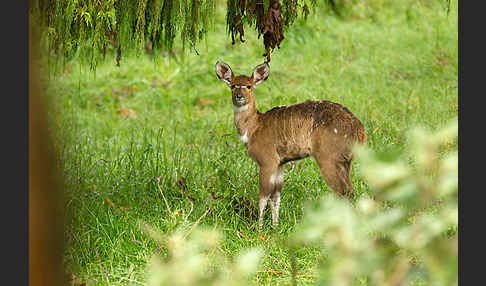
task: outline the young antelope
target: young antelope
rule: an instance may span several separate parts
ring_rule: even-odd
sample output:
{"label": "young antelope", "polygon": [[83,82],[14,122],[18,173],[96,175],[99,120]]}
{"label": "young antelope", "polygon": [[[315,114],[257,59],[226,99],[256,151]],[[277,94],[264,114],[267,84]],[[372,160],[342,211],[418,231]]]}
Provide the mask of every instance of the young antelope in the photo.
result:
{"label": "young antelope", "polygon": [[264,113],[258,111],[255,104],[254,90],[269,77],[270,68],[267,63],[260,64],[254,70],[251,76],[239,75],[235,77],[229,65],[219,61],[216,64],[216,75],[231,88],[234,114],[234,121],[238,134],[245,145],[248,154],[259,167],[259,216],[258,229],[261,233],[264,211],[269,199],[272,212],[272,226],[277,228],[280,202],[280,194],[283,184],[284,163],[305,158],[311,156],[316,160],[324,180],[331,189],[339,195],[354,199],[354,190],[350,179],[351,163],[353,158],[352,149],[354,143],[365,144],[366,140],[365,130],[361,122],[345,107],[339,104],[328,101],[308,101],[293,105],[276,107]]}

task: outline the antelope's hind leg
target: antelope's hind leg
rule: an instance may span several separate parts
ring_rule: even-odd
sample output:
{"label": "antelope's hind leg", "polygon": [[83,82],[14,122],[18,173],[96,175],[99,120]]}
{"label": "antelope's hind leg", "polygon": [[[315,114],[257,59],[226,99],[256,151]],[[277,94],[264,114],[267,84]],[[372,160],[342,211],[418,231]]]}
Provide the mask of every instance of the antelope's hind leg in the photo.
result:
{"label": "antelope's hind leg", "polygon": [[321,174],[326,183],[334,192],[340,196],[347,196],[351,201],[354,200],[354,191],[350,177],[351,167],[352,158],[347,158],[343,156],[339,156],[338,158],[334,157],[324,158],[315,158],[318,164],[321,171]]}
{"label": "antelope's hind leg", "polygon": [[355,192],[352,184],[351,177],[352,160],[352,155],[348,156],[345,156],[342,161],[338,163],[339,165],[340,176],[341,176],[343,181],[345,182],[348,196],[350,200],[354,201],[355,196]]}

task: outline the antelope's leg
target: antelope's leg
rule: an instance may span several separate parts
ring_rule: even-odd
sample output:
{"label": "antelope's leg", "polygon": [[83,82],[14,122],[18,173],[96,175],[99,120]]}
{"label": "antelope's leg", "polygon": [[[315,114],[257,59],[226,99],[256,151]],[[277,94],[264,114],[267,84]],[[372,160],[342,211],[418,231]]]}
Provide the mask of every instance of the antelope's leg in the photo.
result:
{"label": "antelope's leg", "polygon": [[347,197],[353,200],[354,192],[351,180],[350,181],[351,164],[353,156],[348,143],[338,136],[335,130],[324,129],[320,130],[316,130],[313,134],[313,151],[311,155],[314,157],[319,166],[323,178],[326,183],[337,195]]}
{"label": "antelope's leg", "polygon": [[262,191],[261,193],[260,191],[259,200],[259,214],[258,227],[258,231],[261,232],[262,230],[263,223],[264,211],[266,207],[268,199],[268,195],[263,195]]}
{"label": "antelope's leg", "polygon": [[330,158],[332,159],[321,160],[323,161],[317,161],[320,168],[321,172],[323,178],[327,184],[337,195],[342,196],[348,197],[352,201],[354,198],[354,190],[350,178],[350,170],[351,162],[345,162]]}
{"label": "antelope's leg", "polygon": [[264,213],[268,200],[275,190],[275,181],[278,177],[272,176],[277,172],[278,168],[278,164],[274,164],[270,165],[260,166],[259,177],[259,213],[258,230],[260,233],[262,229]]}
{"label": "antelope's leg", "polygon": [[284,166],[280,165],[277,169],[272,175],[270,179],[271,183],[273,183],[274,187],[274,190],[270,198],[270,204],[272,211],[272,225],[275,229],[278,225],[279,216],[280,194],[281,190],[283,186],[283,182]]}

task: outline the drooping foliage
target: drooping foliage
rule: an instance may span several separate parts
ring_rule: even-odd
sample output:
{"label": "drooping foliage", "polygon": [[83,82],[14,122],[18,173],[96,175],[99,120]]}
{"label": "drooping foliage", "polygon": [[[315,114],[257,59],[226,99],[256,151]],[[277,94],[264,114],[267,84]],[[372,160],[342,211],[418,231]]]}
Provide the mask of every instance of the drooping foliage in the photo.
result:
{"label": "drooping foliage", "polygon": [[[109,48],[116,54],[116,61],[119,66],[123,54],[134,51],[139,52],[149,45],[156,56],[163,50],[169,51],[173,48],[175,38],[179,35],[184,49],[189,48],[197,53],[196,46],[213,26],[215,13],[215,0],[72,0],[30,0],[30,26],[40,28],[40,37],[44,50],[63,59],[69,59],[77,55],[94,69],[99,61],[105,58]],[[267,61],[270,61],[270,49],[278,48],[283,38],[283,28],[291,25],[299,14],[306,16],[309,12],[309,6],[316,4],[315,0],[227,0],[227,29],[232,38],[232,43],[236,44],[234,37],[239,35],[241,42],[244,42],[244,26],[255,28],[259,36],[263,35]]]}
{"label": "drooping foliage", "polygon": [[[31,27],[39,28],[42,51],[47,51],[58,59],[69,60],[76,55],[93,69],[107,54],[109,48],[116,56],[116,62],[119,67],[122,55],[133,51],[140,52],[147,48],[153,51],[156,58],[162,50],[172,51],[176,37],[180,35],[183,51],[188,47],[197,54],[196,45],[206,37],[208,31],[214,26],[216,0],[30,0],[29,18]],[[245,28],[255,28],[258,38],[262,38],[265,51],[266,61],[270,63],[270,53],[285,39],[284,32],[299,17],[306,19],[312,7],[318,7],[318,0],[226,0],[226,19],[227,31],[234,45],[238,39],[244,43]],[[329,7],[339,15],[339,11],[343,6],[352,7],[359,1],[355,0],[322,0],[324,6]],[[440,0],[449,6],[451,0]]]}
{"label": "drooping foliage", "polygon": [[140,52],[149,44],[154,51],[168,50],[172,49],[175,38],[179,34],[184,44],[194,48],[197,42],[203,38],[213,23],[215,0],[102,0],[31,0],[30,5],[30,27],[40,27],[40,38],[45,50],[68,60],[79,53],[81,60],[87,60],[93,69],[100,60],[106,56],[107,49],[113,49],[116,53],[117,65],[120,65],[122,54],[134,51]]}
{"label": "drooping foliage", "polygon": [[[266,61],[270,63],[270,49],[274,50],[276,46],[280,49],[280,43],[285,39],[284,35],[283,28],[292,25],[296,18],[301,14],[305,19],[309,13],[309,6],[317,6],[316,0],[282,0],[281,4],[279,0],[228,0],[227,19],[227,23],[228,31],[231,35],[233,45],[235,42],[235,36],[240,35],[240,41],[244,42],[244,22],[249,26],[255,26],[259,39],[262,34],[265,48]],[[335,7],[334,0],[326,1],[331,7]]]}

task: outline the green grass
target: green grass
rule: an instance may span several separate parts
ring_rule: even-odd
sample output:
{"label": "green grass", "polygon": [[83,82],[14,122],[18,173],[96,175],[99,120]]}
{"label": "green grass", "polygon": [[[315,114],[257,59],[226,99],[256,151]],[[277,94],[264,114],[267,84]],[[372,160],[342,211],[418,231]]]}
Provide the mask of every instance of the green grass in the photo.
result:
{"label": "green grass", "polygon": [[[68,63],[72,71],[51,79],[47,92],[52,102],[51,118],[58,135],[56,143],[65,180],[66,212],[69,219],[65,231],[66,248],[65,252],[66,272],[75,274],[81,281],[101,285],[144,285],[146,263],[155,252],[166,253],[166,247],[158,245],[143,231],[141,225],[148,224],[164,233],[169,233],[184,221],[195,222],[208,210],[211,193],[222,198],[212,200],[212,210],[199,223],[220,229],[225,237],[222,249],[230,259],[247,247],[260,246],[266,251],[263,262],[254,280],[257,284],[286,285],[291,283],[290,251],[281,243],[298,225],[305,208],[330,190],[321,178],[317,165],[312,159],[305,159],[286,169],[281,201],[279,230],[272,231],[270,211],[265,216],[263,238],[256,231],[256,204],[258,192],[257,167],[247,155],[234,127],[230,91],[215,75],[214,65],[218,59],[228,63],[236,74],[250,74],[255,66],[263,62],[263,44],[253,31],[247,31],[246,43],[233,46],[225,30],[224,5],[218,5],[215,30],[209,34],[207,45],[198,47],[199,56],[192,53],[176,60],[163,57],[156,63],[145,55],[124,57],[120,67],[116,67],[114,57],[109,58],[93,73],[75,61]],[[272,54],[270,78],[255,91],[256,104],[261,112],[278,105],[290,105],[309,99],[336,101],[346,106],[364,123],[368,136],[368,146],[377,151],[399,152],[406,149],[405,133],[416,124],[437,130],[457,115],[458,38],[457,29],[457,2],[448,16],[443,7],[432,1],[403,1],[403,5],[386,7],[368,17],[352,17],[342,20],[324,12],[311,13],[307,22],[298,21],[286,33],[281,48]],[[309,284],[316,281],[315,267],[325,254],[316,248],[306,247],[296,251],[298,285]],[[358,195],[372,192],[359,174],[364,166],[354,163],[352,181]],[[170,215],[159,190],[157,177],[160,177],[160,189],[169,203]],[[268,271],[272,260],[275,271]],[[194,206],[190,213],[192,197]]]}

